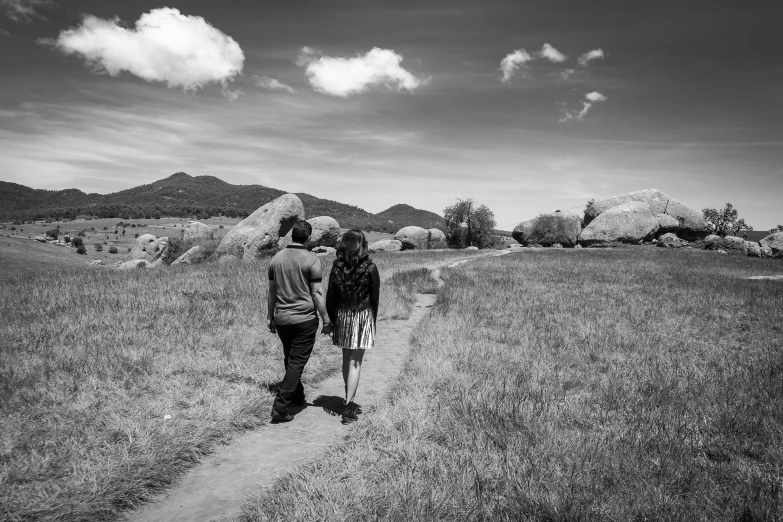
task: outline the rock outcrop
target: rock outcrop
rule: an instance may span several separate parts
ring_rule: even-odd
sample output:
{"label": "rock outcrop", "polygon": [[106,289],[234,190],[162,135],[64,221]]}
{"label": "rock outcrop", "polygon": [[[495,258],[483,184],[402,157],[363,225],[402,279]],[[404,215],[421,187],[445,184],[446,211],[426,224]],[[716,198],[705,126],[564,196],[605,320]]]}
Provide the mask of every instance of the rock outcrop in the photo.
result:
{"label": "rock outcrop", "polygon": [[682,245],[682,241],[673,233],[666,233],[659,237],[657,241],[657,246],[667,248],[680,248]]}
{"label": "rock outcrop", "polygon": [[560,244],[567,247],[572,247],[576,245],[580,236],[582,219],[580,215],[574,212],[566,211],[558,211],[542,215],[519,224],[512,233],[512,237],[520,243],[526,246],[536,244],[544,246],[551,246],[555,244]]}
{"label": "rock outcrop", "polygon": [[35,235],[34,240],[42,243],[46,243],[47,241],[46,237],[44,236],[36,236]]}
{"label": "rock outcrop", "polygon": [[766,247],[770,249],[773,255],[777,255],[783,253],[783,232],[777,232],[770,234],[759,241],[760,247]]}
{"label": "rock outcrop", "polygon": [[180,239],[184,241],[190,240],[207,239],[213,239],[214,235],[213,229],[208,225],[195,221],[189,221],[186,225],[185,224],[180,232]]}
{"label": "rock outcrop", "polygon": [[671,216],[679,222],[676,230],[665,230],[668,231],[675,231],[679,237],[689,240],[703,239],[708,233],[708,228],[701,212],[690,208],[681,202],[655,189],[647,189],[621,195],[596,199],[585,211],[585,223],[589,224],[600,215],[617,206],[631,202],[638,202],[647,204],[654,215],[663,214]]}
{"label": "rock outcrop", "polygon": [[729,254],[747,255],[748,252],[746,242],[743,238],[732,236],[721,237],[716,235],[708,235],[704,241],[706,250],[723,251]]}
{"label": "rock outcrop", "polygon": [[761,248],[759,243],[746,241],[746,249],[748,257],[762,257]]}
{"label": "rock outcrop", "polygon": [[579,242],[584,246],[613,242],[636,243],[645,239],[651,239],[659,227],[659,221],[649,204],[637,201],[631,201],[613,207],[603,212],[591,221],[580,234]]}
{"label": "rock outcrop", "polygon": [[168,237],[162,237],[158,238],[152,234],[143,234],[136,239],[126,260],[145,260],[150,263],[161,261],[166,254],[169,245],[169,241]]}
{"label": "rock outcrop", "polygon": [[448,248],[447,239],[445,233],[439,229],[435,228],[432,228],[428,230],[430,234],[430,238],[429,249],[443,249]]}
{"label": "rock outcrop", "polygon": [[679,228],[679,221],[675,218],[667,214],[659,214],[655,217],[657,217],[659,225],[658,229],[657,234],[661,235],[669,233],[675,233]]}
{"label": "rock outcrop", "polygon": [[429,249],[430,239],[430,231],[421,227],[413,226],[409,226],[401,229],[395,234],[394,238],[402,243],[402,250],[416,249],[420,249],[422,250]]}
{"label": "rock outcrop", "polygon": [[259,259],[268,256],[269,251],[277,249],[281,238],[287,234],[297,220],[304,219],[305,215],[303,205],[299,197],[293,194],[285,194],[258,209],[228,232],[219,245],[216,253],[218,257],[231,256],[247,261]]}
{"label": "rock outcrop", "polygon": [[395,239],[389,239],[385,240],[380,240],[373,243],[369,245],[369,250],[374,253],[379,252],[397,252],[402,250],[403,246],[402,242]]}

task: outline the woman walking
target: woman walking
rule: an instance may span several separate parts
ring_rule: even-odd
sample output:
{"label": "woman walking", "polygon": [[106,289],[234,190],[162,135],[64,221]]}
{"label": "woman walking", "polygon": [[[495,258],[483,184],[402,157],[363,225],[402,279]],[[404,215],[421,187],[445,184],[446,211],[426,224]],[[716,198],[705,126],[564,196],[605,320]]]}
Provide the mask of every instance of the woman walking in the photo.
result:
{"label": "woman walking", "polygon": [[343,358],[342,371],[345,384],[345,405],[342,420],[343,424],[354,422],[361,411],[354,401],[359,381],[362,361],[365,350],[373,348],[374,342],[379,300],[380,280],[377,268],[369,257],[368,243],[362,231],[354,229],[347,232],[342,236],[337,249],[336,258],[330,274],[326,300],[327,312],[333,326],[333,345],[343,348]]}

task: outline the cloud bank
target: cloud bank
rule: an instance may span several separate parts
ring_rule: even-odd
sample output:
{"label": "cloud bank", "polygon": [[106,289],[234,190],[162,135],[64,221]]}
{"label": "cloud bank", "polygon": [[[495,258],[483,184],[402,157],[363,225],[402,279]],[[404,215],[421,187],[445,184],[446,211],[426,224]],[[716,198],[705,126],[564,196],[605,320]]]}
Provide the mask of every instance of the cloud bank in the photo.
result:
{"label": "cloud bank", "polygon": [[582,109],[578,111],[569,111],[564,108],[563,111],[563,115],[559,121],[562,122],[573,120],[581,121],[595,103],[602,102],[608,99],[606,96],[596,91],[592,91],[584,96],[588,101],[582,103]]}
{"label": "cloud bank", "polygon": [[603,59],[605,55],[603,50],[599,48],[590,51],[582,55],[578,60],[579,65],[586,68],[591,61],[598,59]]}
{"label": "cloud bank", "polygon": [[98,72],[116,76],[125,71],[148,81],[165,82],[169,88],[181,88],[186,91],[194,91],[212,82],[224,85],[242,71],[245,55],[237,42],[211,25],[203,17],[183,15],[175,8],[159,8],[143,14],[135,24],[135,29],[128,29],[120,25],[119,19],[105,20],[87,14],[79,27],[62,31],[56,41],[45,41],[66,54],[75,54],[84,58],[88,64]]}
{"label": "cloud bank", "polygon": [[503,73],[503,77],[501,78],[501,82],[508,82],[520,68],[533,59],[533,57],[524,49],[518,49],[509,54],[501,60],[501,64],[500,69]]}
{"label": "cloud bank", "polygon": [[366,53],[350,58],[331,57],[323,55],[317,50],[304,46],[297,60],[297,65],[304,67],[307,78],[314,90],[325,94],[342,97],[365,92],[373,85],[384,85],[391,89],[412,91],[427,83],[428,79],[423,80],[416,77],[400,65],[404,57],[392,50],[375,47]]}
{"label": "cloud bank", "polygon": [[294,95],[296,91],[293,88],[286,84],[281,82],[274,78],[267,76],[254,76],[253,78],[256,86],[265,89],[275,91],[275,90],[284,91]]}
{"label": "cloud bank", "polygon": [[19,24],[24,23],[30,23],[33,19],[38,18],[45,20],[45,17],[38,12],[40,8],[55,8],[58,4],[52,0],[0,0],[0,8],[5,16],[14,22]]}

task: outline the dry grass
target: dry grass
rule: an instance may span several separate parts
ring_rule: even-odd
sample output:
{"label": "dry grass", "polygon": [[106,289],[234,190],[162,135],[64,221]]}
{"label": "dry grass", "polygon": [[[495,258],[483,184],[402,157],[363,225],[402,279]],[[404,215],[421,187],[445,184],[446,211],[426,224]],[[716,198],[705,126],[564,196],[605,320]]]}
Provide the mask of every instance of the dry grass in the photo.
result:
{"label": "dry grass", "polygon": [[[234,433],[266,424],[273,397],[269,389],[283,376],[279,340],[266,331],[266,263],[231,265],[208,263],[197,266],[121,272],[107,268],[64,272],[53,262],[38,268],[38,275],[0,278],[0,481],[0,520],[105,520],[149,498],[155,492],[168,485],[217,443],[227,442]],[[385,281],[397,270],[464,256],[462,252],[422,252],[374,256]],[[306,368],[305,381],[309,386],[339,369],[340,353],[321,337]],[[406,302],[385,288],[379,319],[407,316]],[[331,259],[323,258],[324,274],[329,272]]]}
{"label": "dry grass", "polygon": [[446,273],[448,284],[439,292],[437,308],[415,331],[413,355],[388,403],[356,425],[348,442],[280,481],[274,491],[245,505],[245,520],[592,520],[773,521],[783,519],[783,325],[783,283],[771,281],[746,281],[741,277],[783,272],[781,261],[723,257],[701,252],[631,250],[528,252],[477,262]]}

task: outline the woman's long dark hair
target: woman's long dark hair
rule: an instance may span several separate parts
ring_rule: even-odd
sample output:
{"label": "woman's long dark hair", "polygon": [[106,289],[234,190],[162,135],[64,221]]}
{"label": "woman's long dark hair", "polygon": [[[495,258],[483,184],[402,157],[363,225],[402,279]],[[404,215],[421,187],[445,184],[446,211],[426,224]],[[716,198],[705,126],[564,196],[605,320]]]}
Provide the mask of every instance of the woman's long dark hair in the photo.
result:
{"label": "woman's long dark hair", "polygon": [[338,243],[334,265],[336,280],[329,282],[338,284],[344,297],[359,299],[363,297],[361,293],[367,288],[370,276],[370,271],[373,265],[369,257],[369,251],[367,239],[362,231],[357,229],[353,229],[344,233]]}

